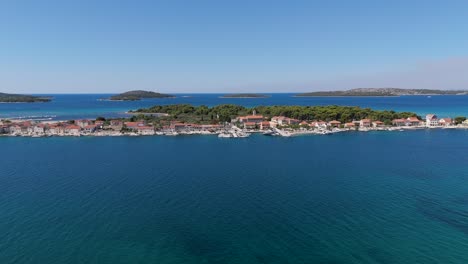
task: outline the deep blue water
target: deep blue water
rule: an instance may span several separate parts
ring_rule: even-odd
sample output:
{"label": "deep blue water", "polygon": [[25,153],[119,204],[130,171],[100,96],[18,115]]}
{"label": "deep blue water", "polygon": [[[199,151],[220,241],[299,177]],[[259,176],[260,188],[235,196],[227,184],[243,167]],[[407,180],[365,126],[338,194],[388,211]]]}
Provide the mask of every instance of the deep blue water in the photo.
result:
{"label": "deep blue water", "polygon": [[80,95],[47,95],[54,97],[53,101],[48,103],[36,103],[0,104],[0,118],[34,118],[38,119],[47,118],[62,120],[81,118],[94,118],[98,116],[112,117],[125,116],[125,111],[161,104],[167,104],[186,103],[196,105],[206,105],[211,106],[226,103],[233,103],[247,106],[270,105],[339,105],[369,107],[382,110],[411,111],[423,115],[434,113],[442,117],[468,116],[468,96],[433,96],[429,98],[425,96],[379,97],[294,97],[293,94],[274,94],[270,97],[246,99],[220,98],[221,94],[178,94],[176,98],[154,99],[130,102],[101,101],[98,99],[109,98],[109,94],[82,94]]}
{"label": "deep blue water", "polygon": [[468,263],[468,130],[422,130],[403,132],[344,133],[331,136],[307,136],[287,138],[255,136],[245,139],[220,139],[214,136],[81,138],[0,138],[1,156],[0,169],[0,263],[282,263]]}

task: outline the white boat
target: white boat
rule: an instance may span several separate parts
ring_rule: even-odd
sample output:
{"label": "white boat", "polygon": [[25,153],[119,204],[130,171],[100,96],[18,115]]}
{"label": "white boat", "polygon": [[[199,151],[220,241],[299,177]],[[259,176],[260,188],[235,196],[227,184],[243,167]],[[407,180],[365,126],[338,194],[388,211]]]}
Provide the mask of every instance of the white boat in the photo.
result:
{"label": "white boat", "polygon": [[226,133],[221,133],[217,136],[220,138],[231,138],[234,136],[232,134]]}

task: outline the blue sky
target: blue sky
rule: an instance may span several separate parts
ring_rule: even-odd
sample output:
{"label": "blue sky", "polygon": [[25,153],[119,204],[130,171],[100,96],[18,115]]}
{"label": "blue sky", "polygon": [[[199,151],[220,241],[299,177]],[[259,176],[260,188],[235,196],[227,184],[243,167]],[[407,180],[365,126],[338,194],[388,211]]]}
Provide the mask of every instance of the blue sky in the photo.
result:
{"label": "blue sky", "polygon": [[134,89],[140,89],[169,92],[288,92],[345,89],[359,87],[385,87],[463,89],[468,88],[468,50],[468,1],[382,1],[376,0],[280,1],[246,0],[226,1],[120,1],[116,0],[40,1],[5,0],[0,2],[0,91],[28,93],[87,93],[118,92]]}

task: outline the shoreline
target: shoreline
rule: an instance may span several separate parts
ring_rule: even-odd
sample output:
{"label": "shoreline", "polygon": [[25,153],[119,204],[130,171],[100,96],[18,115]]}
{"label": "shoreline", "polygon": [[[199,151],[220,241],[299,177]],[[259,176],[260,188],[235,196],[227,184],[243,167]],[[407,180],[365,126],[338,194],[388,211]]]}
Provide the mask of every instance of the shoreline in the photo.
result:
{"label": "shoreline", "polygon": [[[110,131],[103,131],[88,133],[26,133],[4,134],[0,134],[0,137],[13,137],[36,138],[61,137],[139,137],[162,136],[174,137],[179,136],[217,136],[220,138],[246,138],[253,134],[265,136],[286,137],[291,137],[315,135],[317,136],[330,135],[349,132],[401,132],[421,130],[468,130],[468,126],[451,126],[447,127],[399,127],[377,128],[349,129],[323,130],[287,130],[277,129],[278,134],[274,135],[265,135],[265,133],[270,131],[254,130],[228,130],[224,129],[212,132],[204,131],[176,132],[168,132],[156,131],[152,133],[122,132]],[[239,136],[224,137],[219,135],[230,133],[238,134]]]}

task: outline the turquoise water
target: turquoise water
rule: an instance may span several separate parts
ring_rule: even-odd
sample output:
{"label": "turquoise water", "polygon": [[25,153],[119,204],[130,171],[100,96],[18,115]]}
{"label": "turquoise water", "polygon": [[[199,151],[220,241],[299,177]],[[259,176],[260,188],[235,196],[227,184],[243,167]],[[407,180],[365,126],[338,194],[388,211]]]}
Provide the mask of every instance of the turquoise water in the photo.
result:
{"label": "turquoise water", "polygon": [[108,94],[82,94],[78,95],[46,95],[53,97],[53,101],[48,103],[36,103],[0,104],[0,118],[48,119],[63,120],[83,118],[95,118],[99,116],[112,117],[118,117],[127,116],[123,113],[131,110],[148,107],[159,104],[175,104],[184,103],[196,105],[206,105],[210,106],[228,103],[237,104],[251,107],[261,105],[336,105],[368,107],[380,110],[411,111],[423,116],[429,113],[435,113],[442,117],[468,116],[468,96],[433,96],[429,98],[424,96],[380,97],[293,97],[293,94],[273,94],[267,98],[253,98],[249,99],[241,98],[220,98],[221,94],[178,94],[176,98],[153,99],[130,102],[116,102],[98,100],[111,96]]}
{"label": "turquoise water", "polygon": [[221,139],[212,136],[85,138],[0,138],[2,154],[0,165],[0,263],[468,263],[468,139],[468,130],[346,133],[329,136],[307,136],[287,138],[255,136],[245,139]]}

